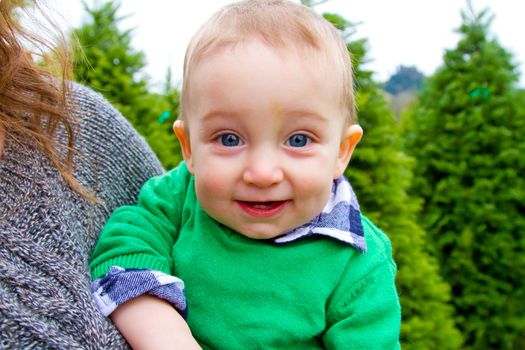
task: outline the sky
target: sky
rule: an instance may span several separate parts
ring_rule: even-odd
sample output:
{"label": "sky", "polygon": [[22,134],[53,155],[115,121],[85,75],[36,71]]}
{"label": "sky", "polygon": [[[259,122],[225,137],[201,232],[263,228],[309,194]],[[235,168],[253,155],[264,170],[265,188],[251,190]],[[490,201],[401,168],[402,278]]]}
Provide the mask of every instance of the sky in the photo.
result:
{"label": "sky", "polygon": [[[401,65],[415,66],[426,75],[432,74],[441,63],[445,49],[453,49],[460,38],[454,31],[461,23],[461,10],[467,8],[467,0],[329,0],[314,8],[319,12],[333,12],[341,15],[353,23],[359,23],[354,38],[367,38],[369,63],[366,67],[375,72],[373,77],[379,81],[385,81]],[[201,24],[219,8],[232,0],[121,0],[120,14],[129,16],[121,22],[123,30],[133,28],[133,37],[132,44],[135,49],[144,51],[147,62],[146,72],[153,86],[161,86],[167,70],[170,66],[176,82],[180,82],[182,75],[182,67],[185,48],[191,37]],[[502,46],[514,55],[514,62],[518,64],[521,72],[525,71],[525,22],[522,17],[525,12],[525,0],[471,0],[474,9],[478,11],[488,7],[494,16],[491,28],[491,32],[499,41]],[[49,0],[50,8],[62,15],[57,22],[61,24],[65,30],[72,27],[77,27],[87,19],[80,0]],[[89,5],[104,3],[104,0],[84,0]],[[519,85],[525,88],[525,77],[522,72]]]}

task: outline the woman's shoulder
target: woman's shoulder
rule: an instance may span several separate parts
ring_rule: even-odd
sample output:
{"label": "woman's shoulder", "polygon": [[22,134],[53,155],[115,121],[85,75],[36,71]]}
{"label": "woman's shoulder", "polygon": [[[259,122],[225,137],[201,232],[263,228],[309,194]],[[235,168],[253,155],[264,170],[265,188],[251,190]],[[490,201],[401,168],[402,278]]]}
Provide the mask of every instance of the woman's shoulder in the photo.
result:
{"label": "woman's shoulder", "polygon": [[71,82],[70,97],[71,95],[70,108],[76,122],[83,126],[93,129],[99,129],[99,132],[121,131],[116,136],[129,136],[130,133],[135,134],[136,132],[130,124],[122,115],[101,93],[97,92],[86,86],[75,82]]}
{"label": "woman's shoulder", "polygon": [[[88,87],[72,81],[70,92],[70,108],[73,118],[74,123],[77,128],[75,136],[78,142],[105,148],[121,147],[125,145],[129,148],[132,147],[137,148],[137,151],[147,153],[148,157],[154,156],[150,148],[147,144],[143,136],[139,134],[122,114],[101,94]],[[85,145],[80,145],[83,149]]]}
{"label": "woman's shoulder", "polygon": [[104,197],[106,194],[108,198],[100,198],[109,203],[116,202],[108,207],[121,205],[131,199],[115,200],[114,192],[129,193],[131,198],[135,198],[141,185],[149,178],[163,173],[164,169],[144,138],[131,125],[111,103],[100,94],[87,87],[73,82],[70,91],[72,100],[71,106],[76,126],[75,141],[75,148],[79,151],[76,157],[77,176],[88,178],[84,183],[90,183],[89,179],[96,178],[101,191],[98,195]]}

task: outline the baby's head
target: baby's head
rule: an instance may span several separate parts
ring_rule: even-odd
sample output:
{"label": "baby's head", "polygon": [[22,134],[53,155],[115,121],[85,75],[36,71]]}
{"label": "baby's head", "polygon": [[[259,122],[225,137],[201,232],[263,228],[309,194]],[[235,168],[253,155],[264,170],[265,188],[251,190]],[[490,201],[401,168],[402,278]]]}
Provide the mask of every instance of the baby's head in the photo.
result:
{"label": "baby's head", "polygon": [[340,86],[340,103],[350,125],[356,121],[351,61],[346,45],[335,27],[322,17],[306,6],[283,0],[249,0],[239,2],[226,6],[217,12],[199,29],[190,42],[185,54],[183,88],[181,106],[181,117],[185,118],[191,105],[187,102],[191,84],[192,72],[200,62],[219,50],[241,46],[253,40],[260,41],[269,47],[281,52],[293,52],[297,54],[297,59],[315,65],[314,69],[322,68],[329,69],[333,76],[326,78],[337,79]]}
{"label": "baby's head", "polygon": [[259,239],[273,238],[305,223],[320,213],[328,200],[333,180],[343,174],[354,148],[361,138],[362,130],[355,122],[355,111],[350,57],[345,44],[334,27],[323,18],[305,6],[282,0],[251,0],[233,4],[222,9],[203,25],[190,42],[185,59],[181,117],[173,127],[181,143],[186,164],[195,177],[195,190],[200,203],[204,210],[217,221],[248,237]]}

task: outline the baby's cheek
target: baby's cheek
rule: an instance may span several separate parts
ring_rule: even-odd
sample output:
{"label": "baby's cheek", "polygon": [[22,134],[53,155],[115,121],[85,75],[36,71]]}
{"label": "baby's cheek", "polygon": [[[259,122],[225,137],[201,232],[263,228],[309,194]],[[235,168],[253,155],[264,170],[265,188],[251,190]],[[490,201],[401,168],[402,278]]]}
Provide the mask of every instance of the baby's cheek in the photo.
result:
{"label": "baby's cheek", "polygon": [[294,181],[296,186],[302,189],[310,189],[310,192],[324,192],[328,189],[330,190],[332,185],[333,179],[333,172],[329,170],[329,166],[325,163],[323,164],[316,164],[311,166],[306,169],[295,169],[293,175]]}
{"label": "baby's cheek", "polygon": [[322,209],[328,200],[332,187],[333,179],[330,177],[323,176],[322,178],[318,177],[304,177],[301,181],[297,182],[298,186],[295,191],[299,200],[309,207],[309,211],[317,211],[316,216]]}
{"label": "baby's cheek", "polygon": [[202,181],[195,180],[195,189],[198,201],[204,209],[208,211],[211,210],[219,204],[217,203],[221,200],[221,196],[224,197],[225,195],[225,191],[221,191],[221,186],[219,181],[215,179],[206,179]]}

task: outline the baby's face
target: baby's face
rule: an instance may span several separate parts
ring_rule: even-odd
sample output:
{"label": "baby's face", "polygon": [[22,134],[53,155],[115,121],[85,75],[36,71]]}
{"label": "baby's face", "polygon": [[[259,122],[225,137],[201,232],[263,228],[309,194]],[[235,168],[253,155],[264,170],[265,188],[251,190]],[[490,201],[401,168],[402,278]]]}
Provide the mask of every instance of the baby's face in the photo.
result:
{"label": "baby's face", "polygon": [[335,77],[327,76],[328,70],[301,61],[296,53],[277,51],[257,41],[231,49],[224,49],[205,58],[193,69],[188,98],[189,111],[185,122],[190,134],[185,136],[178,133],[184,145],[184,155],[189,169],[195,176],[196,194],[203,209],[217,221],[248,237],[259,239],[273,238],[307,222],[321,212],[329,197],[333,180],[343,173],[355,144],[359,141],[361,130],[358,126],[347,126],[341,109],[339,86]]}

